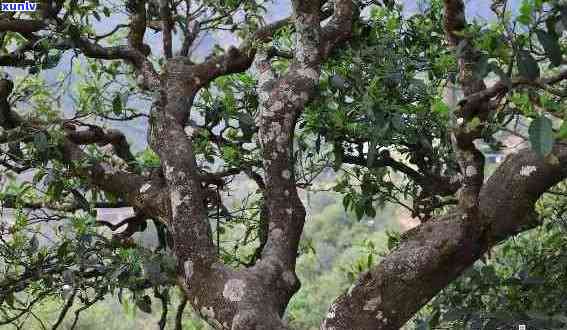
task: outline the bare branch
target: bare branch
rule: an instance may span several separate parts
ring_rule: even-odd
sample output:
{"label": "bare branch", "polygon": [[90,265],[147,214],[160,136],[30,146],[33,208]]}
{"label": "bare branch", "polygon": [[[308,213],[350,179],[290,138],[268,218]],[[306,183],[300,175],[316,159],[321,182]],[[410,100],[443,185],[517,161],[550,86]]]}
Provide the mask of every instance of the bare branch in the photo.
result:
{"label": "bare branch", "polygon": [[[513,79],[509,84],[501,80],[499,81],[489,88],[480,91],[470,95],[459,101],[459,105],[464,108],[463,113],[470,113],[482,103],[487,101],[493,98],[504,94],[510,91],[510,89],[527,86],[541,89],[549,91],[550,85],[554,85],[567,79],[567,70],[563,70],[557,74],[552,76],[534,81],[519,77]],[[559,96],[564,96],[562,92]],[[557,94],[554,91],[553,94]]]}
{"label": "bare branch", "polygon": [[90,144],[96,144],[100,146],[111,144],[117,156],[124,160],[128,164],[130,168],[136,172],[139,172],[135,165],[136,164],[136,160],[133,154],[131,153],[129,145],[124,134],[118,130],[114,129],[103,129],[99,127],[91,125],[90,129],[81,131],[69,131],[66,135],[72,142],[79,145]]}
{"label": "bare branch", "polygon": [[228,74],[242,72],[249,68],[252,64],[255,55],[257,42],[267,42],[271,40],[275,31],[287,25],[291,22],[290,18],[286,18],[267,25],[258,30],[238,48],[232,47],[224,54],[213,58],[203,63],[197,65],[192,69],[199,78],[199,88],[220,76]]}

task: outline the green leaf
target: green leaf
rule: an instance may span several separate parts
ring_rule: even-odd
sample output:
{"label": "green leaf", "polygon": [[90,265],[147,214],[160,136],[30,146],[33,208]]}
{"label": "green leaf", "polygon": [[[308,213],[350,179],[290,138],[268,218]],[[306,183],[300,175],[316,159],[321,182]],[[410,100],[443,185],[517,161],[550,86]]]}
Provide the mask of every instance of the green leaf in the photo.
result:
{"label": "green leaf", "polygon": [[473,131],[478,128],[481,124],[481,122],[480,118],[476,117],[474,117],[466,124],[466,128],[469,132]]}
{"label": "green leaf", "polygon": [[524,50],[520,50],[517,55],[517,63],[518,67],[519,75],[527,79],[532,80],[537,80],[540,76],[540,71],[539,66],[537,62],[533,57],[530,52]]}
{"label": "green leaf", "polygon": [[374,207],[370,204],[371,205],[367,206],[366,211],[365,210],[366,215],[370,218],[375,218],[376,216],[376,211]]}
{"label": "green leaf", "polygon": [[42,64],[42,70],[51,69],[57,66],[58,65],[63,53],[61,52],[59,52],[54,54],[46,56]]}
{"label": "green leaf", "polygon": [[38,132],[40,133],[35,134],[33,139],[33,143],[35,147],[39,153],[41,157],[42,161],[46,162],[48,159],[48,139],[46,134],[42,132]]}
{"label": "green leaf", "polygon": [[552,34],[540,29],[538,29],[535,31],[539,40],[551,62],[553,66],[557,66],[561,65],[562,59],[562,54],[558,39],[552,35]]}
{"label": "green leaf", "polygon": [[245,112],[243,112],[238,114],[238,117],[239,125],[243,133],[243,139],[249,141],[252,137],[256,129],[254,118],[249,114]]}
{"label": "green leaf", "polygon": [[567,120],[564,120],[560,128],[559,127],[559,131],[557,134],[556,138],[559,139],[567,139]]}
{"label": "green leaf", "polygon": [[526,26],[530,24],[532,20],[532,16],[534,11],[534,7],[531,0],[523,0],[519,10],[520,15],[518,16],[517,21]]}
{"label": "green leaf", "polygon": [[343,197],[343,208],[346,210],[348,210],[350,205],[352,201],[352,195],[348,194]]}
{"label": "green leaf", "polygon": [[60,259],[66,256],[68,252],[69,241],[64,241],[57,249],[57,255]]}
{"label": "green leaf", "polygon": [[554,137],[552,128],[552,124],[551,120],[544,116],[539,116],[532,121],[529,128],[529,138],[531,145],[532,149],[540,156],[544,158],[551,152],[554,142]]}
{"label": "green leaf", "polygon": [[34,235],[30,241],[29,244],[28,252],[32,254],[36,252],[39,246],[39,241],[36,235]]}
{"label": "green leaf", "polygon": [[122,102],[122,100],[120,94],[116,94],[113,99],[112,102],[112,110],[115,115],[120,115],[122,112],[123,107]]}
{"label": "green leaf", "polygon": [[363,217],[365,213],[365,209],[363,205],[359,203],[360,204],[356,204],[355,209],[354,207],[356,217],[359,222]]}
{"label": "green leaf", "polygon": [[433,112],[440,114],[448,114],[450,109],[449,110],[449,106],[442,100],[440,99],[433,103],[432,108]]}

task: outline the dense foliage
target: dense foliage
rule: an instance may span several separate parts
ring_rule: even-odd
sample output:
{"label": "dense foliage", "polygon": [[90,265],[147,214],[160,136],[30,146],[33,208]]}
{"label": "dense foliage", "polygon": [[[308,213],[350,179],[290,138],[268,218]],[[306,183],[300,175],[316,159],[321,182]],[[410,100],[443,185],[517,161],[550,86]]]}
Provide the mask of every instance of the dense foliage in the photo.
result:
{"label": "dense foliage", "polygon": [[[301,41],[301,25],[281,24],[266,41],[249,38],[268,24],[263,19],[271,3],[262,1],[79,1],[50,1],[42,13],[0,14],[0,66],[14,67],[0,87],[0,126],[3,214],[0,229],[0,324],[18,328],[41,327],[77,326],[80,314],[104,300],[117,299],[126,310],[155,315],[159,326],[180,329],[185,305],[195,305],[183,328],[205,328],[198,316],[217,327],[224,327],[209,310],[177,287],[195,271],[179,258],[171,222],[180,199],[170,180],[174,167],[164,160],[163,149],[178,141],[159,141],[160,111],[167,93],[149,88],[141,77],[148,66],[165,68],[177,58],[192,67],[239,51],[214,45],[206,57],[196,54],[198,42],[227,31],[243,40],[244,56],[267,56],[273,84],[262,82],[261,66],[230,70],[218,63],[213,70],[227,70],[195,89],[194,98],[177,107],[182,125],[197,175],[209,238],[222,265],[241,271],[259,265],[269,240],[271,207],[267,156],[259,134],[267,114],[265,90],[279,85],[297,67],[297,43]],[[481,213],[464,200],[473,186],[485,182],[483,174],[499,170],[495,164],[485,164],[484,155],[510,153],[512,137],[533,150],[546,167],[563,165],[558,151],[566,137],[564,52],[567,29],[567,3],[557,0],[521,0],[515,13],[505,1],[493,1],[494,20],[467,24],[447,32],[449,1],[431,0],[419,12],[407,14],[399,3],[357,1],[352,36],[346,45],[322,56],[321,73],[304,109],[298,110],[290,136],[288,167],[277,174],[287,180],[291,178],[309,207],[305,232],[292,261],[303,287],[291,300],[283,318],[294,328],[315,329],[329,314],[326,309],[341,292],[349,292],[391,252],[396,253],[411,236],[388,218],[399,217],[399,207],[426,226],[460,207],[470,218]],[[565,246],[565,185],[561,183],[539,200],[534,217],[539,227],[491,248],[483,257],[431,301],[407,325],[420,328],[509,327],[523,322],[539,329],[564,327],[567,323],[563,285],[567,280]],[[134,207],[121,223],[103,219],[100,210]],[[39,23],[40,27],[8,26],[20,19]],[[63,305],[55,318],[44,311],[55,302]],[[164,206],[156,186],[172,189]],[[128,17],[131,23],[104,27],[105,18],[118,23]],[[527,166],[517,175],[529,177],[538,168]],[[330,3],[323,2],[320,16],[329,17]],[[146,27],[156,35],[143,37]],[[142,32],[135,29],[143,15]],[[144,200],[137,194],[154,193]],[[282,212],[295,216],[295,208]]]}

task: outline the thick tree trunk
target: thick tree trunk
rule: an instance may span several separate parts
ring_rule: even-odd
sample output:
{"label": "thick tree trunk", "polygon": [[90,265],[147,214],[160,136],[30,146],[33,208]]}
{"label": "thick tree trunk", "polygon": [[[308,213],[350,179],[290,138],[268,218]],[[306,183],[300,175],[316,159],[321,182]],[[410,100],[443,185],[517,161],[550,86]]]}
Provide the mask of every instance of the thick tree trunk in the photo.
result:
{"label": "thick tree trunk", "polygon": [[[87,131],[76,131],[72,123],[64,123],[65,137],[61,145],[64,161],[78,177],[86,178],[90,186],[121,195],[137,212],[135,219],[158,219],[167,225],[173,237],[173,248],[177,261],[178,279],[194,309],[217,329],[287,329],[282,317],[290,298],[299,288],[295,267],[298,247],[305,219],[305,210],[298,196],[294,171],[293,142],[296,123],[306,104],[313,98],[320,76],[321,64],[336,46],[350,38],[358,1],[335,0],[332,18],[321,13],[323,0],[292,0],[294,16],[262,27],[238,48],[233,48],[200,64],[193,64],[186,55],[199,30],[193,17],[185,17],[194,25],[186,33],[181,57],[174,57],[172,47],[171,9],[166,0],[161,3],[163,46],[166,61],[163,72],[158,73],[149,58],[150,47],[143,43],[147,25],[146,0],[130,2],[128,41],[126,45],[106,47],[90,36],[64,35],[73,22],[58,16],[63,7],[63,1],[40,6],[42,18],[16,19],[7,16],[0,19],[0,32],[18,33],[27,41],[20,50],[0,58],[0,65],[37,65],[23,54],[44,47],[35,32],[52,30],[62,32],[54,47],[61,50],[80,50],[86,57],[107,60],[121,60],[132,65],[144,90],[153,90],[157,93],[151,113],[150,146],[160,157],[164,177],[144,176],[131,166],[127,172],[104,161],[78,167],[72,165],[87,157],[79,146],[89,144],[112,145],[117,157],[128,163],[134,159],[123,135],[99,128]],[[500,82],[487,89],[483,81],[473,74],[478,54],[462,32],[466,25],[463,0],[444,0],[445,16],[444,25],[447,41],[452,48],[463,44],[459,57],[459,82],[466,96],[455,113],[459,119],[451,132],[454,152],[462,174],[460,182],[440,182],[451,194],[458,184],[459,207],[446,215],[423,224],[405,234],[398,247],[337,300],[331,307],[322,325],[322,329],[397,329],[410,319],[422,306],[469,267],[491,247],[517,233],[538,225],[533,216],[534,203],[546,190],[566,177],[567,145],[557,143],[553,151],[559,162],[548,165],[528,149],[513,155],[485,183],[483,156],[474,144],[492,108],[489,101],[514,86],[535,83],[524,80],[512,80],[511,84]],[[218,257],[204,201],[207,183],[196,163],[192,138],[185,133],[193,102],[199,90],[218,77],[247,70],[254,62],[259,78],[259,144],[262,149],[263,192],[268,229],[259,259],[252,267],[236,270],[224,265]],[[29,142],[38,131],[49,135],[47,128],[40,129],[19,118],[11,109],[8,99],[14,85],[4,78],[0,83],[0,142],[18,141],[11,146],[18,148],[20,141]],[[270,40],[275,30],[292,23],[296,39],[293,59],[286,73],[278,77],[273,70],[269,51],[257,51],[258,44]],[[567,71],[541,80],[536,84],[555,84],[567,79]],[[479,118],[482,124],[471,130],[467,125]],[[406,166],[402,172],[412,173],[413,169]],[[383,1],[390,9],[393,1]]]}
{"label": "thick tree trunk", "polygon": [[297,119],[312,96],[319,79],[321,58],[328,55],[334,45],[348,37],[352,23],[353,5],[351,0],[336,1],[334,16],[321,33],[319,1],[293,1],[297,53],[287,73],[278,78],[273,73],[269,57],[265,54],[256,56],[256,68],[260,74],[258,90],[259,98],[259,143],[262,149],[265,178],[264,194],[269,224],[266,243],[262,251],[260,260],[252,267],[236,271],[222,264],[216,253],[203,200],[202,180],[193,154],[191,137],[186,135],[184,130],[194,98],[199,89],[218,75],[245,69],[248,58],[236,50],[229,51],[227,55],[205,65],[193,65],[182,59],[173,58],[168,61],[161,88],[161,93],[152,110],[150,141],[152,148],[160,155],[171,206],[169,225],[174,241],[173,249],[178,261],[179,282],[185,290],[192,306],[213,326],[220,329],[286,329],[282,317],[290,298],[300,287],[295,271],[297,252],[305,218],[305,210],[298,196],[294,172],[293,139]]}
{"label": "thick tree trunk", "polygon": [[546,163],[531,150],[524,150],[508,158],[497,170],[485,184],[480,194],[479,201],[480,216],[477,222],[471,222],[466,213],[461,211],[452,212],[442,217],[423,224],[405,234],[399,246],[372,270],[362,276],[356,284],[333,303],[321,329],[374,329],[398,329],[402,326],[432,298],[461,274],[463,270],[469,267],[492,246],[522,231],[539,225],[534,215],[534,204],[542,194],[567,176],[567,145],[561,144],[554,147],[553,154],[557,156],[561,163],[554,165]]}

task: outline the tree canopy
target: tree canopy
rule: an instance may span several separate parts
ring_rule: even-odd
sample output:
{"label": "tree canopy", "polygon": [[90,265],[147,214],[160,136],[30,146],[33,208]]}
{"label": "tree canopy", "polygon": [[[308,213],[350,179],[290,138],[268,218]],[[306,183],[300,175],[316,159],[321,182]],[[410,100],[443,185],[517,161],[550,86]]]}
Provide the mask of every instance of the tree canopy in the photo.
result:
{"label": "tree canopy", "polygon": [[[307,215],[301,194],[318,194],[317,181],[324,177],[342,198],[344,208],[357,219],[374,217],[392,203],[407,210],[420,224],[408,231],[389,237],[389,252],[375,260],[374,253],[354,274],[354,284],[330,305],[320,329],[399,329],[411,319],[423,326],[477,322],[508,327],[516,316],[537,327],[565,321],[524,314],[523,303],[538,311],[548,306],[559,314],[561,293],[550,294],[555,279],[565,282],[562,233],[556,222],[563,220],[567,155],[565,111],[567,3],[560,0],[521,0],[516,12],[506,0],[491,1],[492,21],[468,20],[463,0],[430,0],[416,13],[407,13],[397,1],[274,1],[278,6],[288,6],[291,16],[267,21],[266,14],[273,1],[207,0],[129,0],[125,1],[73,0],[44,0],[36,12],[0,12],[0,64],[8,73],[0,82],[0,162],[3,184],[0,201],[10,213],[0,225],[0,323],[21,327],[42,301],[60,296],[65,303],[52,329],[59,327],[75,304],[71,325],[74,329],[82,312],[110,295],[133,302],[143,312],[152,312],[152,297],[163,302],[159,327],[165,328],[175,286],[183,290],[174,327],[181,330],[183,310],[187,304],[214,329],[290,329],[285,308],[301,286],[295,270],[298,256],[309,248],[301,239]],[[546,229],[545,234],[525,236],[534,256],[528,262],[518,261],[511,238],[533,228]],[[130,207],[134,212],[118,223],[101,217],[101,210]],[[132,237],[143,231],[155,236],[154,246],[138,244]],[[200,55],[200,43],[209,43],[221,34],[226,40]],[[494,249],[506,262],[479,265],[476,260],[490,258]],[[521,296],[525,286],[544,284],[529,296]],[[488,155],[506,155],[504,162],[489,162]],[[539,250],[530,237],[553,250]],[[519,146],[510,146],[511,137],[520,141]],[[480,287],[476,297],[469,288]]]}

